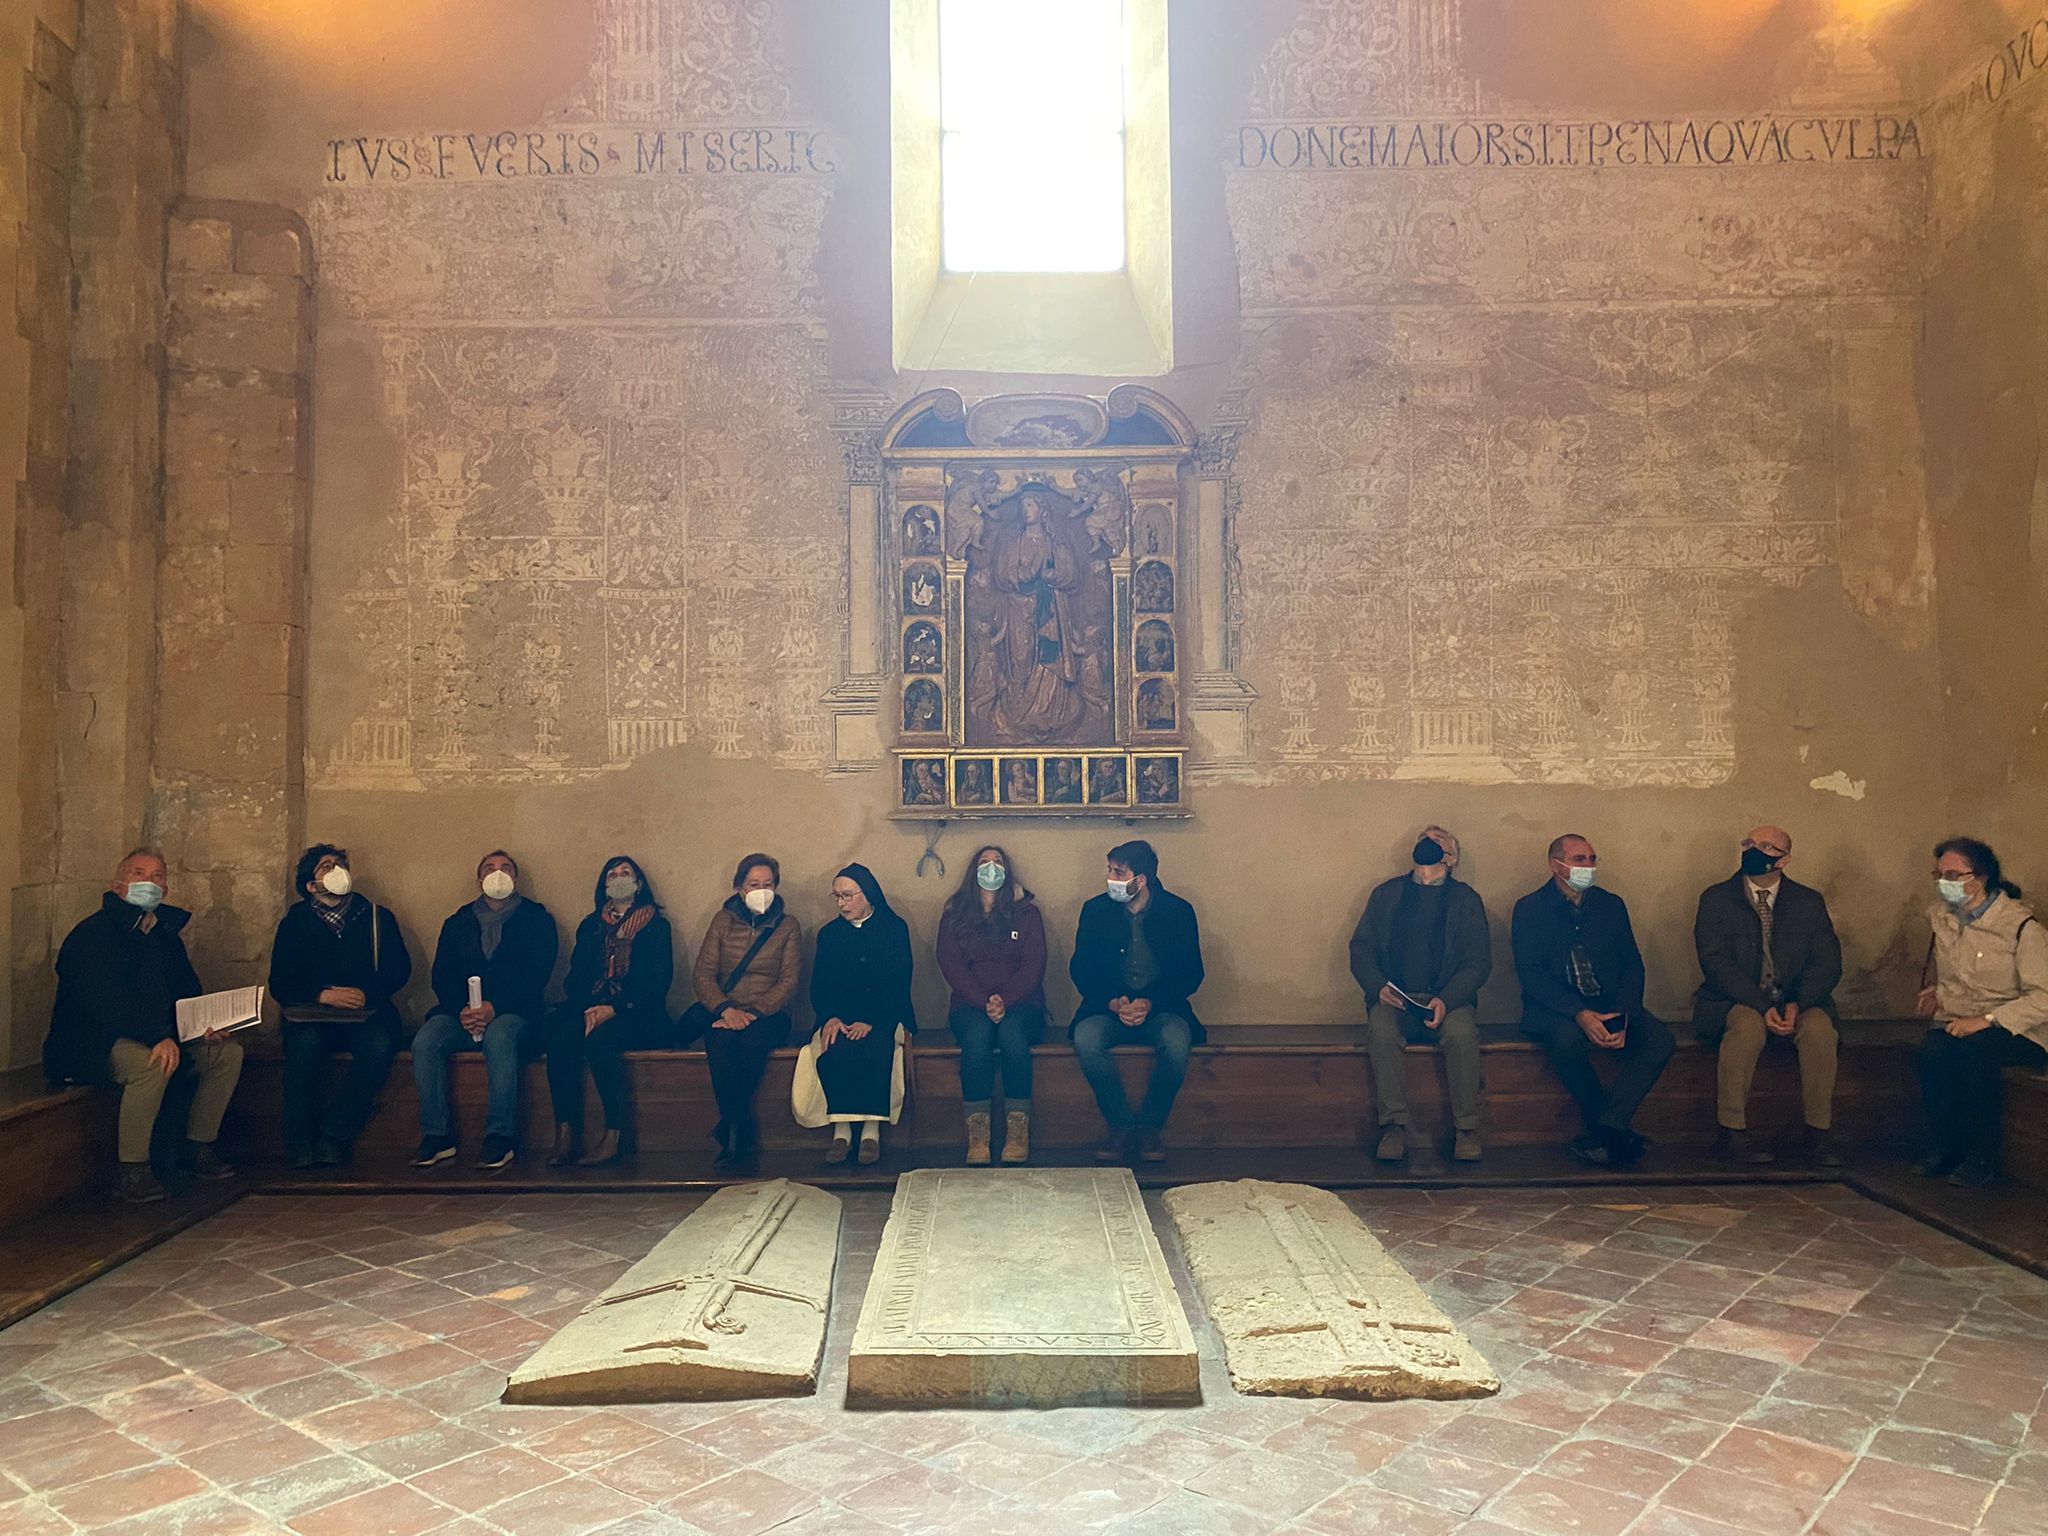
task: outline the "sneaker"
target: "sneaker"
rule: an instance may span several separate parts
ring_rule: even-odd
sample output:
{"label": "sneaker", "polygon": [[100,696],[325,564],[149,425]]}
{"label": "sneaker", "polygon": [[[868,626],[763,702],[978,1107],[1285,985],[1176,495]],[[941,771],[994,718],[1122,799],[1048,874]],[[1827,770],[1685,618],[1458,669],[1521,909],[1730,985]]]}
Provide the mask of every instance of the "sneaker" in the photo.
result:
{"label": "sneaker", "polygon": [[1390,1125],[1384,1128],[1376,1150],[1376,1159],[1383,1163],[1399,1163],[1405,1160],[1407,1151],[1404,1126]]}
{"label": "sneaker", "polygon": [[1137,1134],[1137,1157],[1145,1163],[1162,1163],[1167,1159],[1167,1153],[1161,1131],[1154,1127],[1142,1127]]}
{"label": "sneaker", "polygon": [[1581,1162],[1598,1167],[1608,1167],[1612,1160],[1610,1149],[1607,1140],[1590,1132],[1581,1134],[1567,1145],[1567,1151]]}
{"label": "sneaker", "polygon": [[1717,1160],[1741,1162],[1756,1165],[1768,1164],[1774,1160],[1774,1154],[1751,1136],[1749,1131],[1722,1126],[1718,1128],[1708,1153]]}
{"label": "sneaker", "polygon": [[476,1166],[478,1171],[498,1171],[511,1164],[516,1156],[512,1138],[500,1135],[486,1135]]}
{"label": "sneaker", "polygon": [[320,1167],[335,1167],[344,1164],[348,1159],[348,1149],[333,1140],[324,1138],[316,1142],[312,1155],[313,1165]]}
{"label": "sneaker", "polygon": [[1929,1178],[1943,1178],[1955,1171],[1962,1160],[1960,1155],[1944,1150],[1935,1150],[1923,1157],[1915,1166],[1918,1173]]}
{"label": "sneaker", "polygon": [[430,1167],[452,1159],[457,1155],[459,1144],[454,1138],[436,1137],[423,1137],[411,1161],[411,1166],[421,1168]]}
{"label": "sneaker", "polygon": [[1460,1130],[1456,1132],[1453,1151],[1454,1161],[1465,1163],[1476,1163],[1482,1160],[1482,1144],[1476,1132]]}
{"label": "sneaker", "polygon": [[1011,1110],[1007,1112],[1005,1138],[1000,1160],[1005,1164],[1018,1165],[1028,1162],[1030,1151],[1030,1115],[1023,1110]]}
{"label": "sneaker", "polygon": [[1093,1150],[1093,1158],[1098,1163],[1115,1164],[1126,1160],[1128,1138],[1127,1133],[1121,1130],[1111,1130],[1104,1135]]}
{"label": "sneaker", "polygon": [[166,1199],[167,1192],[146,1163],[125,1163],[120,1165],[115,1186],[115,1194],[121,1201],[138,1204],[160,1202]]}
{"label": "sneaker", "polygon": [[212,1144],[190,1143],[187,1156],[182,1164],[193,1176],[204,1181],[224,1181],[236,1178],[236,1170],[220,1157]]}
{"label": "sneaker", "polygon": [[1805,1134],[1804,1151],[1806,1160],[1820,1167],[1837,1168],[1844,1166],[1844,1159],[1830,1130],[1813,1127],[1808,1127]]}
{"label": "sneaker", "polygon": [[1999,1171],[1987,1159],[1972,1157],[1963,1161],[1946,1176],[1946,1182],[1957,1187],[1978,1190],[1990,1190],[1998,1187],[2001,1182]]}

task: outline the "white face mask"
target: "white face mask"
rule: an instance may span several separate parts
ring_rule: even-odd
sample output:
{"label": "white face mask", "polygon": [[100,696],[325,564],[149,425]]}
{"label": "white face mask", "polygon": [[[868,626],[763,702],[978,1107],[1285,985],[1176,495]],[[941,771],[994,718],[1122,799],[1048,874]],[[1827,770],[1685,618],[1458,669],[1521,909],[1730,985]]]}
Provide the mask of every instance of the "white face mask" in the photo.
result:
{"label": "white face mask", "polygon": [[631,901],[639,892],[639,882],[632,875],[617,875],[606,878],[604,886],[607,899],[613,902],[623,904]]}
{"label": "white face mask", "polygon": [[755,915],[765,915],[773,904],[776,895],[772,888],[755,888],[745,892],[743,899],[744,905]]}
{"label": "white face mask", "polygon": [[1967,887],[1964,880],[1947,878],[1937,878],[1937,891],[1942,900],[1952,906],[1961,906],[1967,900]]}
{"label": "white face mask", "polygon": [[1582,892],[1592,887],[1596,880],[1596,869],[1592,866],[1572,866],[1567,873],[1567,883],[1574,889]]}
{"label": "white face mask", "polygon": [[1134,881],[1110,879],[1106,883],[1107,893],[1112,900],[1121,904],[1130,902],[1134,895]]}
{"label": "white face mask", "polygon": [[321,886],[331,895],[338,897],[345,897],[352,892],[352,875],[347,867],[338,865],[329,869],[320,879]]}
{"label": "white face mask", "polygon": [[486,897],[495,900],[504,900],[513,894],[516,884],[514,877],[508,872],[503,870],[494,870],[483,877],[480,888]]}

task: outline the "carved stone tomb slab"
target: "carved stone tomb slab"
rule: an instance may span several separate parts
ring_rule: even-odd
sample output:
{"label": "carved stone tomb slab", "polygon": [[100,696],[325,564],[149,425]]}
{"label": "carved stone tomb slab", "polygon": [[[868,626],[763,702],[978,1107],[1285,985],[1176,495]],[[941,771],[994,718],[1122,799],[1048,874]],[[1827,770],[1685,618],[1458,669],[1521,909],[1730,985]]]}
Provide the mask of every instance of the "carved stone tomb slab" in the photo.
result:
{"label": "carved stone tomb slab", "polygon": [[1001,1406],[1199,1402],[1198,1359],[1193,1338],[1134,1179],[1127,1170],[914,1171],[900,1178],[850,1353],[848,1405]]}
{"label": "carved stone tomb slab", "polygon": [[1248,1180],[1183,1186],[1167,1193],[1164,1202],[1178,1230],[1191,1270],[1224,1343],[1231,1382],[1244,1394],[1382,1399],[1451,1399],[1490,1395],[1500,1388],[1495,1372],[1337,1195],[1311,1186]]}
{"label": "carved stone tomb slab", "polygon": [[778,1180],[720,1189],[510,1376],[503,1401],[524,1404],[583,1404],[740,1398],[811,1393],[816,1386],[838,1246],[841,1204],[837,1196],[809,1186]]}

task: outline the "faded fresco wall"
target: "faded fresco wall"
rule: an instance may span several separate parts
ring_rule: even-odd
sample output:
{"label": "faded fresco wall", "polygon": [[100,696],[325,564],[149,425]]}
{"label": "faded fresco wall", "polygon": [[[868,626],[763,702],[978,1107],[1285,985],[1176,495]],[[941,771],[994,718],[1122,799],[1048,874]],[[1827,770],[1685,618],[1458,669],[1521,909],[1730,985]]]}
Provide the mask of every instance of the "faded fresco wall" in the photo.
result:
{"label": "faded fresco wall", "polygon": [[1951,18],[1955,31],[1938,57],[1962,60],[1942,79],[1939,113],[1946,148],[1937,168],[1927,299],[1927,353],[1919,382],[1929,446],[1929,492],[1944,577],[1940,613],[1945,715],[1942,745],[1957,820],[1991,838],[2037,897],[2048,868],[2041,851],[2048,824],[2041,793],[2048,765],[2040,728],[2048,701],[2048,649],[2041,644],[2048,613],[2048,299],[2048,9],[2035,0],[1986,0]]}
{"label": "faded fresco wall", "polygon": [[[1203,908],[1217,1020],[1340,1020],[1357,1012],[1342,947],[1365,893],[1431,819],[1456,828],[1499,928],[1558,830],[1592,835],[1646,938],[1655,1001],[1676,1009],[1693,986],[1692,903],[1760,818],[1793,828],[1799,873],[1830,890],[1850,947],[1852,1008],[1877,1012],[1908,991],[1925,844],[1947,824],[1929,744],[1944,729],[1918,341],[1935,142],[1892,33],[1755,6],[1756,26],[1690,36],[1667,14],[1639,70],[1514,45],[1521,11],[1452,0],[1194,0],[1174,6],[1176,373],[1159,384],[1201,427],[1201,471],[1221,488],[1219,557],[1205,574],[1193,708],[1241,720],[1244,750],[1192,763],[1193,819],[1155,832],[1169,880]],[[872,864],[925,936],[979,834],[889,821],[887,692],[853,649],[878,612],[876,548],[855,531],[879,422],[924,387],[1105,391],[1117,381],[895,376],[888,366],[886,6],[821,2],[293,8],[209,0],[193,13],[190,195],[282,203],[312,230],[315,305],[305,827],[354,846],[360,874],[424,942],[490,846],[513,847],[541,895],[571,918],[606,852],[639,852],[692,941],[747,848],[782,852],[798,915],[826,917],[825,877],[853,856]],[[1052,912],[1057,963],[1110,829],[997,826]],[[1586,26],[1649,39],[1626,5],[1588,3]],[[1503,962],[1485,1006],[1511,1017],[1517,994]],[[916,877],[929,830],[951,874]]]}

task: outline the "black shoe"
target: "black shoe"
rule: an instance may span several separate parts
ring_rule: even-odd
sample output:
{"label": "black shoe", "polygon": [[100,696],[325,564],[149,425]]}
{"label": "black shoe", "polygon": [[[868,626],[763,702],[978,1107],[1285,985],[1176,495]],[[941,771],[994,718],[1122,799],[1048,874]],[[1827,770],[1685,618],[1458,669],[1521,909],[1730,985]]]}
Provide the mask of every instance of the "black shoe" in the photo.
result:
{"label": "black shoe", "polygon": [[187,1155],[181,1161],[182,1170],[203,1181],[224,1181],[236,1178],[236,1170],[219,1156],[213,1145],[204,1143],[188,1143]]}
{"label": "black shoe", "polygon": [[1750,1132],[1722,1126],[1718,1128],[1708,1154],[1715,1159],[1761,1165],[1774,1161],[1774,1154],[1751,1136]]}
{"label": "black shoe", "polygon": [[288,1167],[295,1171],[308,1170],[315,1166],[315,1155],[311,1147],[301,1147],[288,1150],[287,1157]]}
{"label": "black shoe", "polygon": [[551,1154],[546,1161],[547,1167],[562,1167],[574,1164],[581,1155],[582,1143],[580,1128],[558,1123],[556,1137]]}
{"label": "black shoe", "polygon": [[120,1165],[115,1186],[115,1195],[124,1202],[139,1204],[161,1202],[167,1198],[167,1191],[158,1180],[147,1163],[125,1163]]}
{"label": "black shoe", "polygon": [[1972,1157],[1965,1160],[1946,1176],[1946,1182],[1957,1187],[1978,1190],[1990,1190],[1998,1187],[2002,1179],[1997,1168],[1986,1159],[1978,1157]]}
{"label": "black shoe", "polygon": [[1641,1162],[1649,1147],[1648,1141],[1631,1130],[1621,1129],[1607,1132],[1607,1144],[1609,1152],[1609,1167],[1631,1167]]}
{"label": "black shoe", "polygon": [[1955,1171],[1963,1160],[1960,1154],[1944,1150],[1935,1150],[1923,1157],[1915,1166],[1918,1173],[1929,1178],[1943,1178]]}
{"label": "black shoe", "polygon": [[744,1162],[749,1155],[739,1127],[727,1127],[721,1124],[719,1137],[719,1149],[714,1160],[715,1166],[730,1167]]}
{"label": "black shoe", "polygon": [[1820,1167],[1837,1168],[1844,1166],[1844,1159],[1831,1131],[1809,1126],[1806,1130],[1804,1142],[1804,1154],[1807,1161]]}
{"label": "black shoe", "polygon": [[1611,1152],[1606,1139],[1589,1132],[1582,1134],[1567,1144],[1567,1151],[1580,1161],[1595,1167],[1608,1167],[1611,1161]]}
{"label": "black shoe", "polygon": [[344,1164],[348,1159],[349,1153],[347,1148],[330,1139],[323,1138],[315,1144],[312,1155],[313,1166],[322,1167],[335,1167]]}
{"label": "black shoe", "polygon": [[454,1158],[459,1150],[457,1139],[445,1137],[423,1137],[411,1161],[411,1166],[421,1168],[430,1167]]}
{"label": "black shoe", "polygon": [[476,1166],[478,1171],[498,1171],[511,1164],[515,1156],[514,1143],[510,1137],[492,1134],[485,1137]]}
{"label": "black shoe", "polygon": [[1114,1164],[1127,1160],[1129,1136],[1124,1130],[1110,1130],[1097,1144],[1092,1154],[1097,1163]]}
{"label": "black shoe", "polygon": [[1137,1133],[1137,1155],[1140,1161],[1151,1163],[1162,1163],[1168,1156],[1161,1131],[1154,1127],[1143,1127]]}

